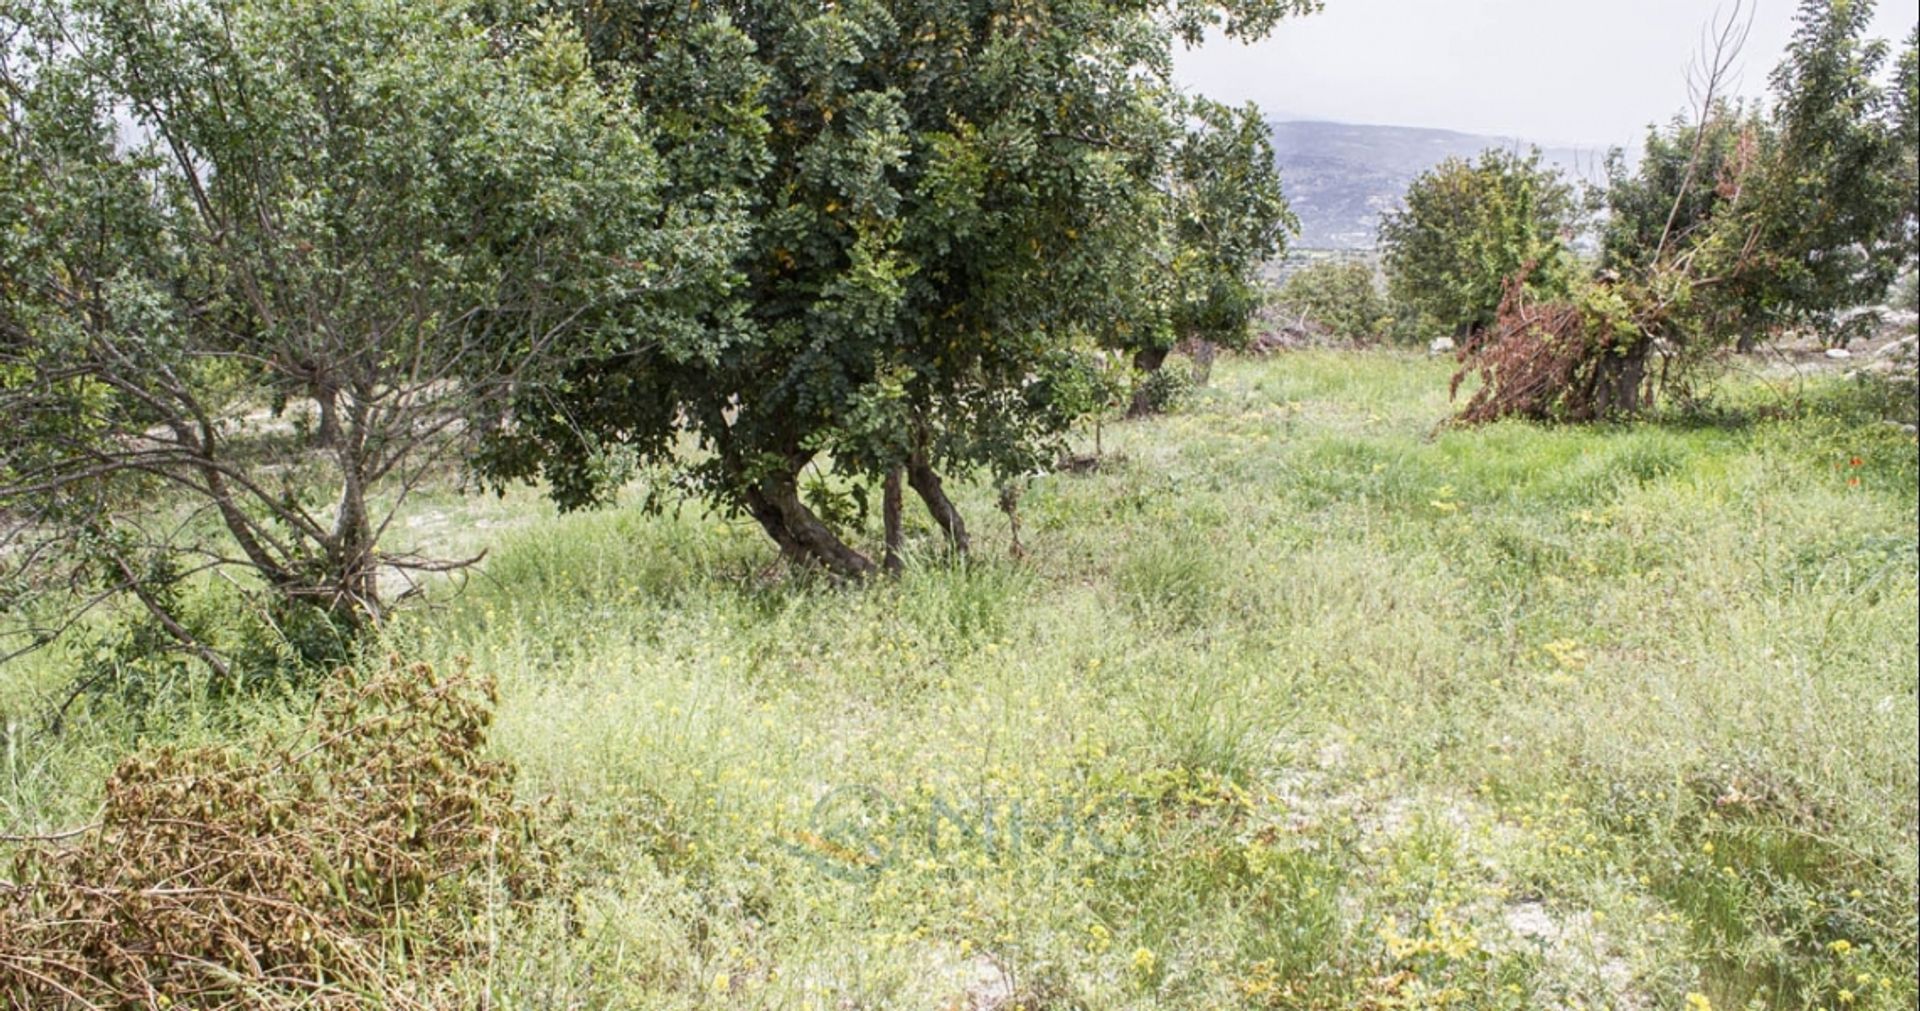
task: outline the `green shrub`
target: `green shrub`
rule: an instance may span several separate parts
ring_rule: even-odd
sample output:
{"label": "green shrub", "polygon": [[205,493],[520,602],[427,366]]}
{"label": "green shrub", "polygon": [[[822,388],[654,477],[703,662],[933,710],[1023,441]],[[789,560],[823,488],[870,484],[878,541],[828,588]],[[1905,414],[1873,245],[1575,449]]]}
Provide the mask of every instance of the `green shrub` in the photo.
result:
{"label": "green shrub", "polygon": [[1188,370],[1163,368],[1138,375],[1136,379],[1138,396],[1136,402],[1139,406],[1135,413],[1164,414],[1178,409],[1190,400],[1195,390],[1194,378]]}
{"label": "green shrub", "polygon": [[1287,317],[1304,317],[1306,321],[1324,328],[1334,337],[1355,342],[1376,340],[1393,333],[1395,315],[1376,279],[1373,269],[1365,264],[1324,262],[1310,265],[1289,276],[1275,297],[1276,304]]}

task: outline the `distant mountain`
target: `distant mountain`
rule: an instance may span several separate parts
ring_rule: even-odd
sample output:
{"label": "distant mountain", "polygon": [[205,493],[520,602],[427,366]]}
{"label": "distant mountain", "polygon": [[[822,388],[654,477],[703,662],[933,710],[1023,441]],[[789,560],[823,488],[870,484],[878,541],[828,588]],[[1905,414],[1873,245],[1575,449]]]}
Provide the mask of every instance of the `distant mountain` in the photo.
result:
{"label": "distant mountain", "polygon": [[[1380,214],[1398,206],[1409,185],[1418,175],[1449,157],[1471,158],[1490,148],[1522,149],[1533,146],[1524,141],[1430,129],[1303,121],[1277,121],[1269,124],[1286,194],[1302,225],[1301,235],[1291,244],[1298,249],[1371,249],[1375,244]],[[1546,160],[1575,179],[1597,179],[1603,152],[1591,149],[1541,147]]]}

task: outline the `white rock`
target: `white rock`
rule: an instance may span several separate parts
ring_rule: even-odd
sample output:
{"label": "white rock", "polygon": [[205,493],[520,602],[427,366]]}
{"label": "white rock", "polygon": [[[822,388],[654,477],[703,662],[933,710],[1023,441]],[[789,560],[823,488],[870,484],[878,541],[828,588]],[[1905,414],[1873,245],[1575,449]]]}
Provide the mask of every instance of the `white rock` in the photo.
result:
{"label": "white rock", "polygon": [[1429,346],[1430,355],[1439,355],[1453,352],[1457,349],[1455,341],[1449,337],[1441,337],[1433,340]]}
{"label": "white rock", "polygon": [[1547,911],[1543,904],[1533,901],[1527,901],[1508,907],[1505,917],[1508,928],[1516,936],[1550,942],[1559,940],[1563,933],[1561,926]]}
{"label": "white rock", "polygon": [[1848,350],[1844,348],[1830,348],[1825,351],[1826,358],[1837,360],[1844,360],[1852,357],[1852,353]]}

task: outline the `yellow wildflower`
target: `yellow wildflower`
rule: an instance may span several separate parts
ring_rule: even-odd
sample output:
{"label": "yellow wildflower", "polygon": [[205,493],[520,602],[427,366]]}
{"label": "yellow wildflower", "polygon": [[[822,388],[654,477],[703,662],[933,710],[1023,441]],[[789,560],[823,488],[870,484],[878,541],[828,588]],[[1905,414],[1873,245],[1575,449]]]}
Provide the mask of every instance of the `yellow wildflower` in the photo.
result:
{"label": "yellow wildflower", "polygon": [[1153,971],[1156,963],[1156,956],[1150,949],[1143,947],[1138,947],[1132,955],[1132,965],[1134,970],[1142,975],[1149,974]]}

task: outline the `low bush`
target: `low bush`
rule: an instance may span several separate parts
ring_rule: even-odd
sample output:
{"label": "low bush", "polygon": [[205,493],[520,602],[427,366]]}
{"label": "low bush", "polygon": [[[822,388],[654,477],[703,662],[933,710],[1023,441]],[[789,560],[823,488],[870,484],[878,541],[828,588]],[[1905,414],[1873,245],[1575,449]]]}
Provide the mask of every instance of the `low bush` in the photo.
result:
{"label": "low bush", "polygon": [[427,666],[395,663],[370,676],[344,671],[331,683],[304,732],[291,741],[263,741],[248,753],[233,748],[155,749],[130,755],[107,780],[102,818],[67,845],[46,837],[15,853],[13,881],[0,883],[0,990],[10,1007],[279,1008],[454,1006],[453,997],[439,994],[451,966],[480,956],[484,912],[538,892],[549,868],[528,810],[514,801],[512,766],[485,757],[494,685],[463,674],[443,679]]}
{"label": "low bush", "polygon": [[1193,376],[1188,370],[1160,369],[1139,375],[1137,379],[1135,415],[1139,416],[1169,413],[1183,406],[1194,395],[1196,384]]}

